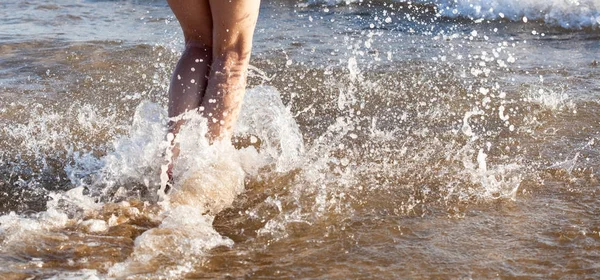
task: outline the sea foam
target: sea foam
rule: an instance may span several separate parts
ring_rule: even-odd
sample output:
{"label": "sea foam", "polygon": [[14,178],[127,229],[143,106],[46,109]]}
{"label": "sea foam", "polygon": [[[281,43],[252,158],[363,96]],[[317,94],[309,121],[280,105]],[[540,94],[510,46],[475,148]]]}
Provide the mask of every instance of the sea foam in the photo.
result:
{"label": "sea foam", "polygon": [[[488,20],[507,20],[519,22],[540,21],[552,26],[557,26],[568,29],[597,28],[600,26],[600,0],[549,0],[545,1],[529,0],[419,0],[412,1],[402,0],[390,1],[390,2],[434,6],[439,14],[444,17],[455,18],[467,18],[475,20],[481,19]],[[310,0],[307,4],[324,4],[328,5],[347,4],[366,2],[363,0]]]}

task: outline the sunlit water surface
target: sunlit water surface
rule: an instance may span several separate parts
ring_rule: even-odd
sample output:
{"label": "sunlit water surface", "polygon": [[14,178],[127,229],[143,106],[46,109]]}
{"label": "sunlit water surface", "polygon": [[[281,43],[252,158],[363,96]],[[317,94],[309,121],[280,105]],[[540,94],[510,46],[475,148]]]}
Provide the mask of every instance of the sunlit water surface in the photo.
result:
{"label": "sunlit water surface", "polygon": [[0,4],[0,279],[129,278],[133,279],[232,278],[600,278],[600,225],[598,132],[600,127],[600,2],[593,0],[574,2],[561,1],[461,1],[263,1],[255,39],[249,85],[234,142],[211,145],[203,138],[206,121],[192,114],[178,139],[184,153],[175,164],[176,186],[171,194],[162,196],[160,175],[168,145],[166,138],[166,101],[170,74],[183,45],[179,28],[164,1],[7,1]]}

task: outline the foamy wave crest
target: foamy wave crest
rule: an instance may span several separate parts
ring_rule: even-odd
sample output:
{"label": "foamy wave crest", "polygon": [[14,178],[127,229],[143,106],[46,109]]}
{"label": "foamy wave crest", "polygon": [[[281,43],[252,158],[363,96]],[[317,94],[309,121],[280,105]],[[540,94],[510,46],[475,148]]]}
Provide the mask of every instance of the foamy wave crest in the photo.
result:
{"label": "foamy wave crest", "polygon": [[435,1],[434,4],[438,7],[439,11],[443,16],[454,17],[465,17],[475,19],[508,19],[514,21],[518,21],[539,20],[551,25],[554,25],[569,29],[578,29],[586,27],[597,28],[600,24],[600,1],[596,0],[550,0],[546,1],[528,0],[523,0],[519,1],[515,0],[457,0],[453,1]]}
{"label": "foamy wave crest", "polygon": [[[542,21],[553,26],[559,26],[567,29],[598,28],[600,25],[600,0],[549,0],[545,1],[529,0],[418,0],[414,1],[402,0],[396,0],[391,2],[405,3],[409,2],[424,5],[431,5],[437,8],[438,12],[441,16],[453,18],[463,18],[493,20],[507,19],[513,21],[522,21],[526,22],[530,20]],[[365,0],[310,0],[307,4],[324,4],[329,5],[359,3]]]}

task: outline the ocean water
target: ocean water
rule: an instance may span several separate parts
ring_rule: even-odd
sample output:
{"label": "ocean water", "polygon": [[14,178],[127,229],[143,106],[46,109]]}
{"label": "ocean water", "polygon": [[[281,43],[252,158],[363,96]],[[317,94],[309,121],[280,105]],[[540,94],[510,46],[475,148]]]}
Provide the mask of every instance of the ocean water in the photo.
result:
{"label": "ocean water", "polygon": [[192,114],[179,136],[182,154],[175,164],[175,188],[168,196],[161,191],[161,170],[166,162],[166,107],[169,78],[183,46],[179,26],[164,1],[34,0],[24,1],[8,0],[0,3],[0,279],[372,278],[442,278],[446,279],[537,278],[595,279],[600,277],[600,152],[600,0],[489,0],[343,1],[264,0],[255,36],[247,93],[233,143],[207,144],[205,120]]}

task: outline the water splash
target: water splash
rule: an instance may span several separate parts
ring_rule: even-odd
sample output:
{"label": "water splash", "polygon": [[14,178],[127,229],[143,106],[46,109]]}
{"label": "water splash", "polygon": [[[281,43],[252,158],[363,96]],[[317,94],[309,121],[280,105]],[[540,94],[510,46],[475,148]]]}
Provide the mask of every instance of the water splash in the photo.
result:
{"label": "water splash", "polygon": [[[109,234],[117,228],[142,222],[143,229],[135,231],[141,233],[132,245],[132,254],[123,262],[103,267],[110,276],[121,277],[150,273],[167,277],[177,277],[191,271],[209,250],[218,246],[232,246],[232,241],[216,232],[212,225],[215,214],[232,205],[234,200],[244,189],[246,176],[257,176],[261,168],[271,166],[275,172],[286,172],[295,167],[304,148],[301,135],[296,124],[274,88],[261,87],[248,90],[239,125],[236,131],[237,135],[249,135],[261,140],[260,152],[250,143],[247,148],[235,149],[230,143],[220,142],[210,145],[205,137],[206,131],[206,120],[194,112],[189,115],[176,140],[181,150],[181,155],[175,162],[174,174],[177,179],[170,195],[161,198],[157,194],[160,184],[160,171],[165,162],[164,155],[170,144],[166,138],[166,112],[157,104],[143,100],[137,108],[127,134],[115,139],[106,155],[97,157],[93,152],[72,152],[72,163],[64,168],[74,188],[64,193],[56,192],[50,194],[47,210],[31,217],[24,217],[13,213],[0,217],[2,243],[17,245],[16,238],[38,236],[59,236],[69,228],[76,227],[83,233],[97,235]],[[84,110],[80,119],[83,126],[90,124],[83,119],[94,114]],[[20,250],[5,245],[6,253],[12,254]],[[132,189],[142,189],[145,195],[133,195]],[[136,196],[147,201],[141,204],[132,201]]]}

